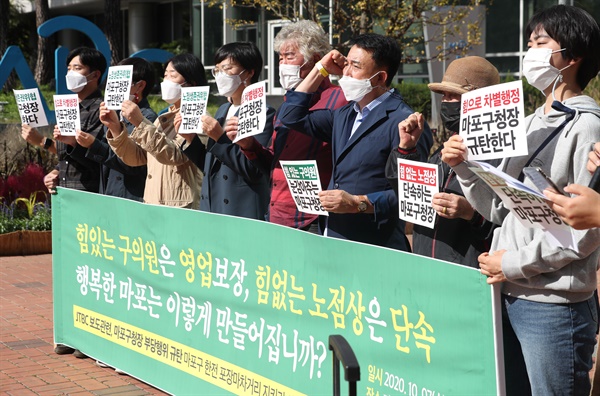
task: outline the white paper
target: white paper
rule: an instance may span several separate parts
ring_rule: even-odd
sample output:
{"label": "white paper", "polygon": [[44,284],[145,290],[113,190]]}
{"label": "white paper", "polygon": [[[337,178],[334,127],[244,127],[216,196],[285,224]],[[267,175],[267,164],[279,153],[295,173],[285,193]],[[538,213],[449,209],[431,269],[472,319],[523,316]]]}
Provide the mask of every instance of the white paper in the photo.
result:
{"label": "white paper", "polygon": [[77,130],[81,128],[80,123],[79,100],[77,94],[67,94],[63,95],[53,95],[55,109],[56,121],[62,136],[75,136]]}
{"label": "white paper", "polygon": [[121,66],[115,66],[109,67],[105,90],[104,101],[107,108],[113,110],[120,110],[124,101],[129,99],[132,82],[133,65],[125,65]]}
{"label": "white paper", "polygon": [[266,104],[266,83],[263,81],[251,85],[245,88],[242,94],[242,99],[240,107],[238,111],[238,129],[237,134],[233,142],[234,143],[244,138],[256,135],[263,132],[266,124],[266,115],[267,111]]}
{"label": "white paper", "polygon": [[468,148],[470,160],[482,160],[506,158],[527,155],[528,151],[526,135],[522,81],[518,80],[479,89],[462,94],[461,101],[460,135]]}
{"label": "white paper", "polygon": [[550,243],[578,251],[572,232],[572,228],[562,221],[558,215],[548,205],[543,194],[527,186],[518,180],[486,163],[472,161],[469,168],[483,180],[501,199],[505,207],[511,211],[522,225],[531,228],[539,228],[545,231]]}
{"label": "white paper", "polygon": [[321,187],[316,160],[307,160],[305,161],[280,161],[281,166],[285,176],[292,196],[296,204],[297,209],[301,212],[328,216],[328,212],[322,207],[319,197],[319,192],[321,192]]}
{"label": "white paper", "polygon": [[437,165],[414,161],[398,159],[397,163],[398,169],[398,189],[399,211],[399,218],[406,221],[433,229],[435,224],[437,214],[432,205],[432,200],[434,195],[439,192],[439,178]]}
{"label": "white paper", "polygon": [[39,91],[36,87],[35,89],[13,90],[20,116],[22,124],[27,124],[33,127],[39,127],[48,125],[47,118],[41,100],[41,96]]}
{"label": "white paper", "polygon": [[178,133],[182,134],[199,133],[203,133],[202,129],[201,116],[206,114],[207,104],[209,96],[209,89],[208,85],[203,87],[183,87],[182,91],[180,111],[182,122],[180,127]]}

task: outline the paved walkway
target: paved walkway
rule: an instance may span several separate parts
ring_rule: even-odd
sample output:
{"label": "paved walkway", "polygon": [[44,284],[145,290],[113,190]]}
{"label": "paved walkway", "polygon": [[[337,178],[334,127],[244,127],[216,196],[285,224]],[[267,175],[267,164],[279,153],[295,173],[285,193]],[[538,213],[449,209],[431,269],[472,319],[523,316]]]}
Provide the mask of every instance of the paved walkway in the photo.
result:
{"label": "paved walkway", "polygon": [[97,367],[93,359],[78,359],[71,355],[56,355],[53,351],[53,315],[51,254],[34,256],[0,257],[0,395],[124,395],[129,396],[166,394],[144,383],[126,375],[118,375],[113,369]]}

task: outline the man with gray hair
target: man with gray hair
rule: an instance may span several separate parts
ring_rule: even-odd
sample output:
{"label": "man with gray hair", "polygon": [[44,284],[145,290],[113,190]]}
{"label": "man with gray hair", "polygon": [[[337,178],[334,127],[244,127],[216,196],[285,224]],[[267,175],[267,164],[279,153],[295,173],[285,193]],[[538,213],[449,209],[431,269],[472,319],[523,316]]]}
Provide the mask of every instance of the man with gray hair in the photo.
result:
{"label": "man with gray hair", "polygon": [[[317,215],[299,212],[292,197],[279,161],[284,160],[317,160],[321,186],[326,187],[329,183],[333,167],[331,145],[327,143],[284,126],[278,118],[279,110],[275,117],[273,134],[269,148],[265,148],[252,137],[244,139],[238,142],[247,158],[271,174],[271,192],[269,210],[267,215],[270,222],[308,231],[318,234]],[[326,34],[316,22],[303,20],[284,26],[275,38],[274,47],[279,54],[280,82],[284,89],[293,90],[308,74],[322,57],[331,50]],[[329,78],[324,78],[311,100],[310,111],[325,109],[333,110],[346,104],[347,102],[340,88],[331,84]]]}

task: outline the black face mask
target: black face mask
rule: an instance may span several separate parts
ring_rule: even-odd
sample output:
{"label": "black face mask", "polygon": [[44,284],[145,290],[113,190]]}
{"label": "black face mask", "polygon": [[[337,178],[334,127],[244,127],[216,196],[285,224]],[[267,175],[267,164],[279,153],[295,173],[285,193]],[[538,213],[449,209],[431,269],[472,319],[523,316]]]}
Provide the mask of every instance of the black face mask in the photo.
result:
{"label": "black face mask", "polygon": [[460,116],[460,112],[461,102],[459,101],[457,102],[442,102],[440,114],[444,125],[446,129],[452,132],[459,132]]}

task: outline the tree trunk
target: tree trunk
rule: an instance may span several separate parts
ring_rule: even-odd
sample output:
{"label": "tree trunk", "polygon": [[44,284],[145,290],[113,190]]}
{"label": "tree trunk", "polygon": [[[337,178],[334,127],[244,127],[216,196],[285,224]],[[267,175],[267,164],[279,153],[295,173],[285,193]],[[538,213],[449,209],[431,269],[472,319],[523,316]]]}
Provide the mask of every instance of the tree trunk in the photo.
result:
{"label": "tree trunk", "polygon": [[[38,35],[37,52],[37,57],[35,71],[35,79],[39,85],[43,85],[49,83],[52,75],[52,61],[51,63],[52,52],[51,39],[42,37]],[[35,0],[36,26],[38,27],[49,19],[50,14],[49,9],[48,0]]]}
{"label": "tree trunk", "polygon": [[[6,51],[9,45],[8,39],[9,35],[9,26],[10,4],[10,0],[0,0],[0,57],[2,57]],[[16,85],[15,72],[13,71],[1,89],[6,92],[11,92]]]}
{"label": "tree trunk", "polygon": [[105,33],[111,49],[111,65],[116,65],[122,58],[122,22],[120,0],[106,0],[104,9],[105,13]]}

